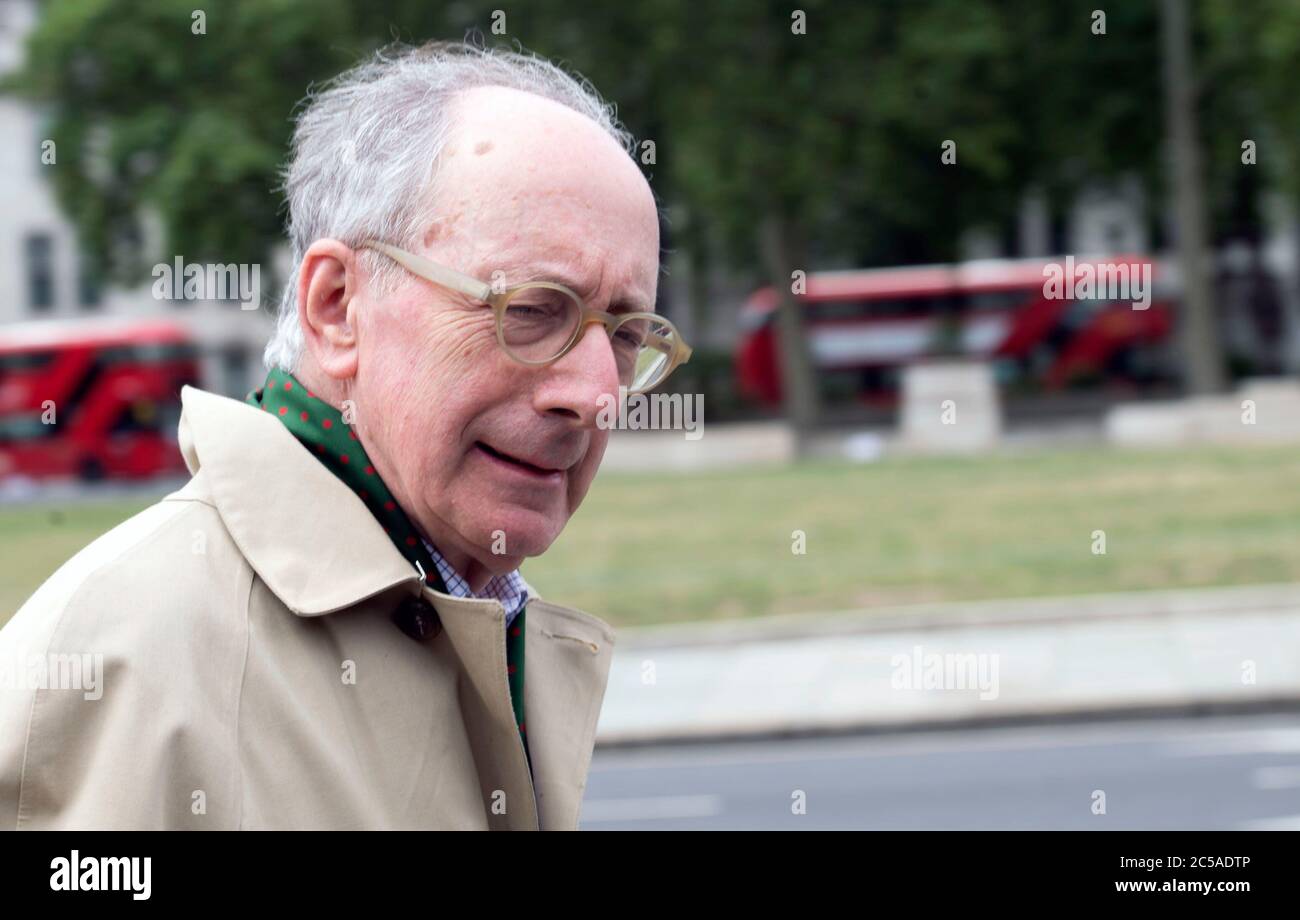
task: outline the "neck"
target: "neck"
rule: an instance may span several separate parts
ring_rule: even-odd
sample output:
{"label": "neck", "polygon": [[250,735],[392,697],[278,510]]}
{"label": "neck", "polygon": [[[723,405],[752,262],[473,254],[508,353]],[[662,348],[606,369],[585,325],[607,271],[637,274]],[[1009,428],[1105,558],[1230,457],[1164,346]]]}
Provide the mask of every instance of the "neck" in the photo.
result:
{"label": "neck", "polygon": [[469,554],[444,551],[441,546],[433,544],[444,558],[465,580],[473,593],[479,593],[493,576],[494,573],[484,566]]}
{"label": "neck", "polygon": [[321,372],[317,367],[307,360],[299,361],[299,367],[290,373],[319,398],[337,410],[342,411],[342,406],[346,396],[346,391],[342,383]]}

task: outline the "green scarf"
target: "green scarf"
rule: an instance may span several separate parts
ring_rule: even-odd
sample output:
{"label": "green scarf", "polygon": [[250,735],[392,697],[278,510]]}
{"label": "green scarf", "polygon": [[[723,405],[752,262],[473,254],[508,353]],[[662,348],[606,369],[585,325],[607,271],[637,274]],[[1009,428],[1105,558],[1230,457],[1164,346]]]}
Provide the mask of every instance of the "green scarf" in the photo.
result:
{"label": "green scarf", "polygon": [[[417,562],[425,574],[426,584],[443,593],[448,592],[435,564],[418,532],[378,475],[356,435],[339,410],[313,394],[293,376],[277,368],[270,371],[262,388],[249,393],[245,401],[279,418],[293,435],[328,469],[357,494],[385,529],[394,545],[413,565]],[[515,718],[527,753],[527,744],[523,707],[525,607],[517,615],[507,631],[508,681]],[[427,615],[407,608],[410,620],[398,624],[409,633],[420,639],[430,631]]]}

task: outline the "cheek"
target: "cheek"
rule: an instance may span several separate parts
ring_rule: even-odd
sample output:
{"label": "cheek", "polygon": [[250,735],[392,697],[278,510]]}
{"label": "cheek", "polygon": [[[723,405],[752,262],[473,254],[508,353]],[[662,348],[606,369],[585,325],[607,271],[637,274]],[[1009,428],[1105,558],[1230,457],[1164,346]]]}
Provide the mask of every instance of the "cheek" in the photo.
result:
{"label": "cheek", "polygon": [[592,433],[589,447],[587,452],[570,482],[569,495],[569,510],[570,514],[576,511],[585,497],[597,473],[608,443],[609,431],[602,429],[597,429]]}
{"label": "cheek", "polygon": [[410,323],[405,334],[392,325],[370,337],[371,348],[363,349],[360,379],[365,381],[365,398],[357,400],[379,411],[371,413],[377,439],[387,446],[393,465],[401,469],[405,479],[416,482],[438,471],[445,474],[463,459],[465,434],[475,418],[518,389],[512,373],[516,366],[502,354],[495,338],[495,323],[489,311],[437,310],[424,303],[420,311],[402,317]]}
{"label": "cheek", "polygon": [[449,372],[464,373],[494,362],[498,348],[495,331],[495,319],[491,310],[485,307],[469,309],[449,309],[426,316],[418,327],[420,333],[409,337],[419,341],[419,348],[427,354],[429,361]]}
{"label": "cheek", "polygon": [[[412,410],[435,414],[442,418],[460,413],[455,403],[466,400],[479,386],[494,385],[500,374],[494,319],[489,309],[463,309],[447,305],[432,305],[426,301],[396,303],[382,321],[374,324],[362,340],[360,377],[374,382],[368,387],[394,419],[408,416]],[[406,430],[413,423],[409,419],[400,426]]]}
{"label": "cheek", "polygon": [[369,359],[369,370],[374,371],[377,364],[396,363],[399,371],[408,377],[418,374],[425,380],[460,373],[474,367],[496,347],[495,320],[491,309],[481,306],[468,306],[454,301],[432,300],[421,290],[379,306],[372,313],[363,311],[358,321],[361,328],[362,360]]}

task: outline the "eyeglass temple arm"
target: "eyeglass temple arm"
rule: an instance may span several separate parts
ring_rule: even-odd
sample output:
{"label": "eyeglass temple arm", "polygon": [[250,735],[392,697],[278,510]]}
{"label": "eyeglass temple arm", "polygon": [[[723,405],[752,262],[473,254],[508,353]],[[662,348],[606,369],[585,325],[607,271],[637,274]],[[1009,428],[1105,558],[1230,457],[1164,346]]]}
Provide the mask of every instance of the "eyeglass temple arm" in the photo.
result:
{"label": "eyeglass temple arm", "polygon": [[360,248],[370,248],[385,254],[415,274],[428,280],[478,300],[487,300],[493,292],[490,285],[454,270],[437,264],[417,255],[411,254],[379,241],[367,241],[362,243]]}

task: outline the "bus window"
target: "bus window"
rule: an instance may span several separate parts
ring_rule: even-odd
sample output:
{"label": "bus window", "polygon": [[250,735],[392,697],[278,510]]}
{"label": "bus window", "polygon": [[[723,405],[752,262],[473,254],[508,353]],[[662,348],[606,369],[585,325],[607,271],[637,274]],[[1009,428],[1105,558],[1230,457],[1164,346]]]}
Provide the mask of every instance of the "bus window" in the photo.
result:
{"label": "bus window", "polygon": [[44,438],[53,437],[57,431],[57,424],[44,424],[41,420],[41,416],[37,415],[17,415],[5,417],[0,417],[0,443],[32,441]]}
{"label": "bus window", "polygon": [[50,364],[54,356],[49,352],[14,352],[16,353],[0,354],[0,374],[37,370]]}
{"label": "bus window", "polygon": [[160,415],[157,403],[146,398],[123,404],[116,420],[108,432],[109,436],[142,432],[155,432],[159,430]]}
{"label": "bus window", "polygon": [[987,312],[1010,311],[1014,310],[1025,304],[1034,293],[1030,290],[1012,290],[1010,291],[993,291],[977,292],[969,294],[966,301],[967,307],[970,311],[982,313]]}
{"label": "bus window", "polygon": [[918,296],[912,297],[876,299],[824,301],[809,303],[807,314],[812,321],[857,320],[876,318],[915,318],[931,316],[950,307],[950,298],[942,297]]}

